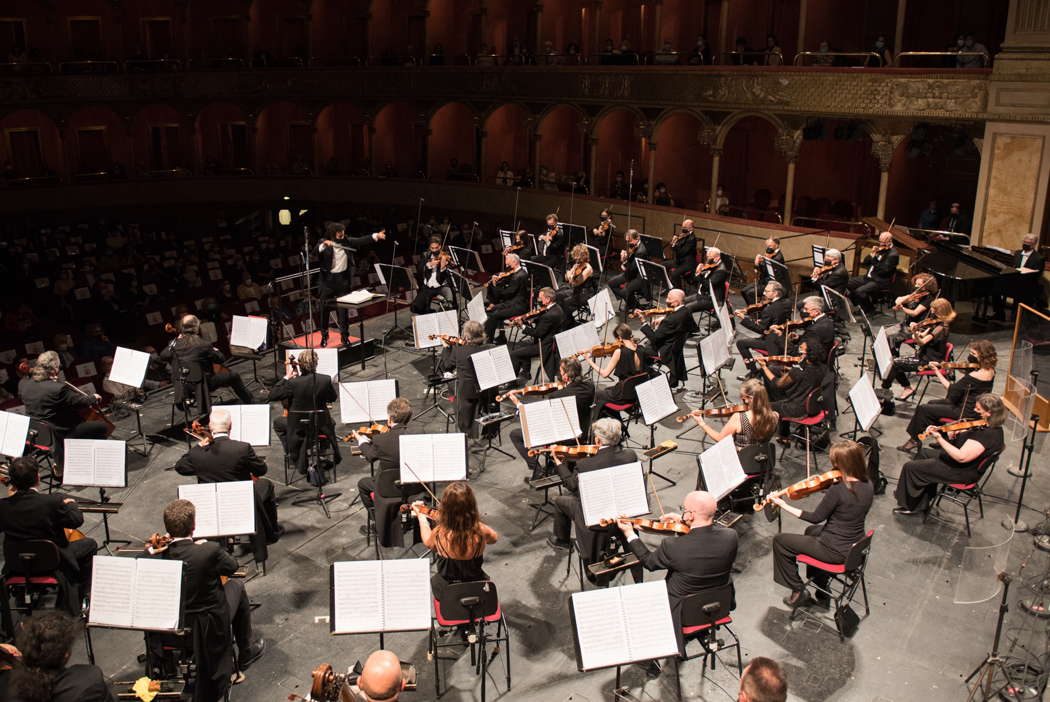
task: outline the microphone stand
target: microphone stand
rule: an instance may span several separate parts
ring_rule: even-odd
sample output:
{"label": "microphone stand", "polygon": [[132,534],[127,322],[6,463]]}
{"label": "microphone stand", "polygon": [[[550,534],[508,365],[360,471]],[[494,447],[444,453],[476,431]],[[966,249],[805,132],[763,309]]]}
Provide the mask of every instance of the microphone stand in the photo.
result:
{"label": "microphone stand", "polygon": [[[575,180],[573,180],[570,185],[570,210],[569,221],[574,223],[574,196],[576,184]],[[586,233],[585,236],[586,239]]]}
{"label": "microphone stand", "polygon": [[417,211],[417,216],[415,221],[413,245],[413,252],[418,251],[418,236],[420,227],[422,206],[423,206],[425,199],[420,196]]}
{"label": "microphone stand", "polygon": [[514,209],[513,220],[514,224],[513,226],[515,233],[519,230],[519,225],[517,215],[519,198],[521,190],[521,186],[517,186],[516,188]]}

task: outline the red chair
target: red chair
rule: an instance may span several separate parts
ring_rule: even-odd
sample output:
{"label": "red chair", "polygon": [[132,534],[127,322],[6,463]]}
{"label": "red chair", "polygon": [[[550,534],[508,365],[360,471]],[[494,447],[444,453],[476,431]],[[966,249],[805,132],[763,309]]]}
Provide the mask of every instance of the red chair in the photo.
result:
{"label": "red chair", "polygon": [[[634,401],[623,403],[608,402],[603,405],[598,414],[599,418],[604,410],[615,414],[616,418],[620,421],[622,429],[622,439],[626,440],[629,436],[628,424],[641,418],[641,408],[636,398]],[[649,380],[649,374],[642,372],[627,378],[623,380],[623,394],[629,396],[635,396],[635,388],[640,384]],[[623,412],[627,412],[627,418],[623,417]]]}
{"label": "red chair", "polygon": [[[838,564],[825,562],[804,554],[796,555],[796,562],[807,565],[809,573],[818,570],[829,576],[827,588],[815,585],[813,577],[808,577],[804,585],[826,596],[834,602],[833,612],[839,611],[852,602],[858,586],[861,590],[864,598],[865,618],[871,613],[866,590],[865,571],[874,530],[869,530],[866,535],[852,546],[843,563]],[[845,641],[845,633],[836,625],[841,641]],[[798,608],[792,613],[792,618],[803,612],[803,608]]]}
{"label": "red chair", "polygon": [[[28,617],[36,610],[41,608],[41,604],[46,596],[53,594],[57,600],[61,585],[60,578],[61,555],[57,545],[50,540],[40,539],[21,541],[6,536],[4,543],[5,570],[0,595],[2,610],[2,621],[4,632],[13,637],[12,610],[25,612]],[[11,607],[11,597],[17,598],[18,605]]]}
{"label": "red chair", "polygon": [[[967,536],[971,537],[971,528],[968,510],[970,503],[977,499],[980,517],[984,517],[982,496],[984,487],[991,477],[1001,451],[982,458],[979,468],[981,475],[977,481],[972,483],[959,483],[939,484],[936,495],[929,503],[923,517],[924,523],[931,517],[931,513],[939,508],[941,501],[946,499],[950,502],[960,505],[963,509]],[[939,512],[932,517],[940,519]]]}
{"label": "red chair", "polygon": [[828,414],[823,405],[822,388],[816,388],[807,395],[804,405],[807,415],[803,417],[782,417],[781,421],[786,422],[790,425],[796,425],[804,430],[804,434],[799,434],[794,430],[789,436],[806,440],[806,471],[807,479],[811,474],[811,455],[814,467],[817,462],[815,453],[812,448],[811,430],[824,422]]}
{"label": "red chair", "polygon": [[[439,643],[437,627],[454,628],[467,627],[466,644],[471,652],[471,662],[481,679],[481,701],[486,701],[489,660],[501,651],[501,645],[506,647],[504,655],[507,690],[511,689],[511,676],[509,627],[501,608],[496,587],[492,580],[449,584],[441,600],[435,597],[433,601],[434,611],[430,632],[428,655],[434,661],[436,697],[442,697],[440,677],[441,673],[440,660],[455,660],[441,657],[439,653],[441,648],[464,645],[458,641]],[[485,624],[496,623],[496,632],[493,636],[487,632]],[[488,644],[495,645],[490,658],[487,648]]]}
{"label": "red chair", "polygon": [[[928,389],[931,378],[937,374],[932,370],[926,370],[924,371],[919,371],[915,374],[920,377],[920,385],[922,386],[917,405],[921,405],[924,397]],[[949,362],[953,359],[954,345],[949,341],[946,345],[946,350],[943,362]]]}
{"label": "red chair", "polygon": [[[680,661],[687,661],[703,656],[702,678],[705,677],[709,658],[711,662],[711,671],[715,670],[719,652],[732,648],[736,649],[738,675],[742,675],[742,661],[739,639],[729,626],[733,621],[730,613],[733,605],[733,587],[730,583],[704,589],[683,599],[681,606],[681,624],[685,650],[680,659],[676,657],[676,679],[680,669]],[[726,631],[732,638],[732,643],[727,645],[717,637],[720,631]],[[691,641],[699,641],[702,650],[690,655],[688,648]],[[679,680],[679,692],[682,687]]]}

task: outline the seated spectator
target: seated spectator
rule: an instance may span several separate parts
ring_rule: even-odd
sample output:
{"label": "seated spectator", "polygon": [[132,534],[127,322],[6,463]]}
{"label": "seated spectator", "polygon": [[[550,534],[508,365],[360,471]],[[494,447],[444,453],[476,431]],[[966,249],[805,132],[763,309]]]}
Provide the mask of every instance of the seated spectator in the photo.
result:
{"label": "seated spectator", "polygon": [[237,297],[242,300],[250,300],[259,299],[264,295],[264,291],[263,287],[254,282],[250,272],[246,271],[242,274],[242,282],[237,289]]}
{"label": "seated spectator", "polygon": [[653,63],[659,65],[674,65],[678,63],[678,52],[673,47],[671,40],[665,39],[660,50],[654,56]]}
{"label": "seated spectator", "polygon": [[501,161],[496,174],[496,183],[502,186],[509,187],[514,184],[515,176],[513,171],[507,161]]}
{"label": "seated spectator", "polygon": [[674,200],[669,192],[665,183],[659,182],[655,187],[652,204],[664,206],[674,206]]}
{"label": "seated spectator", "polygon": [[687,60],[688,65],[711,65],[711,54],[704,35],[698,35],[696,42],[694,46],[688,55]]}
{"label": "seated spectator", "polygon": [[769,34],[766,40],[766,46],[764,60],[764,65],[769,66],[778,66],[783,65],[784,61],[782,50],[777,41],[775,35]]}
{"label": "seated spectator", "polygon": [[825,40],[819,43],[818,50],[819,56],[811,57],[811,66],[832,66],[835,61],[835,57],[827,54],[831,54],[831,48],[829,42]]}
{"label": "seated spectator", "polygon": [[625,173],[621,170],[616,172],[613,183],[610,185],[609,196],[611,198],[625,200],[629,199],[629,188],[626,179]]}
{"label": "seated spectator", "polygon": [[566,58],[565,63],[576,65],[582,63],[581,58],[581,52],[579,44],[576,42],[569,42],[566,47],[565,52]]}
{"label": "seated spectator", "polygon": [[731,65],[752,65],[754,62],[753,51],[744,37],[738,37],[735,42],[733,51],[730,54],[728,63]]}
{"label": "seated spectator", "polygon": [[[987,48],[982,44],[975,42],[975,38],[972,34],[968,33],[962,36],[962,44],[959,45],[962,52],[968,52],[958,56],[956,60],[956,68],[984,68],[989,56]],[[982,55],[975,55],[977,53]]]}
{"label": "seated spectator", "polygon": [[887,41],[885,35],[880,34],[877,37],[870,51],[879,55],[881,62],[877,61],[872,57],[866,58],[865,65],[870,67],[893,66],[893,56],[892,52],[888,47]]}

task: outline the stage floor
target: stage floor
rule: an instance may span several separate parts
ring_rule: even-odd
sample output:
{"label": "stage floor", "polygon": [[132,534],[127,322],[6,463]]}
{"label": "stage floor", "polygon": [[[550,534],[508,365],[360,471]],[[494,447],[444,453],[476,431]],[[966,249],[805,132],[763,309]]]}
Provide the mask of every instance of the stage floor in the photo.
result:
{"label": "stage floor", "polygon": [[[952,604],[959,567],[966,546],[994,544],[1007,534],[998,523],[1013,512],[1020,481],[1006,471],[1017,464],[1020,442],[1010,444],[987,488],[985,519],[975,522],[973,538],[966,538],[961,512],[949,505],[947,523],[894,516],[892,492],[904,455],[897,452],[912,405],[898,403],[898,416],[878,419],[883,470],[891,481],[887,494],[877,498],[867,523],[876,532],[866,578],[872,612],[852,639],[841,644],[833,627],[806,617],[792,622],[781,599],[787,592],[772,582],[770,550],[776,525],[759,516],[741,520],[734,628],[741,640],[744,658],[760,655],[777,658],[788,671],[791,700],[956,701],[966,697],[962,679],[981,662],[991,645],[999,598],[976,605]],[[266,654],[247,671],[247,681],[233,688],[233,700],[279,700],[309,691],[311,670],[326,661],[342,672],[378,647],[378,636],[332,636],[328,631],[330,562],[375,557],[358,528],[366,522],[362,505],[349,506],[367,464],[346,449],[334,490],[342,490],[327,519],[316,505],[291,506],[293,489],[284,486],[280,446],[275,435],[269,448],[260,449],[282,498],[278,516],[288,533],[270,551],[267,575],[248,582],[249,595],[262,606],[253,613],[254,628],[267,640]],[[523,483],[524,462],[492,452],[484,457],[472,455],[471,475],[485,521],[500,533],[501,541],[487,551],[485,568],[496,583],[511,628],[513,688],[507,693],[498,657],[490,667],[489,699],[594,701],[613,698],[614,671],[577,672],[568,615],[568,597],[579,586],[576,573],[566,577],[566,553],[553,551],[546,543],[551,521],[529,533],[529,502],[539,497]],[[111,521],[114,536],[140,543],[152,533],[164,531],[160,515],[179,484],[193,481],[169,470],[185,449],[184,442],[171,438],[156,445],[148,459],[129,452],[129,488],[111,495],[126,506]],[[343,381],[390,377],[399,379],[401,391],[419,411],[431,358],[395,340],[361,371],[357,363],[343,368]],[[144,650],[141,633],[99,629],[92,634],[98,664],[112,680],[135,680],[143,671],[134,659]],[[681,674],[685,700],[736,700],[736,668],[722,665],[702,681],[700,659],[683,664]],[[419,692],[405,694],[403,699],[433,699],[433,669],[427,658],[425,632],[388,635],[385,645],[419,668]],[[674,510],[696,479],[696,457],[680,452],[659,460],[657,468],[679,482],[672,488],[657,484],[663,506]],[[1024,614],[1015,603],[1031,593],[1014,587],[1003,648],[1017,635],[1020,645],[1042,647],[1044,624]],[[676,697],[673,665],[652,680],[637,666],[625,670],[624,681],[640,699],[670,700]],[[466,651],[449,671],[451,687],[443,700],[479,700],[480,686]],[[1028,557],[1026,578],[1042,579],[1050,568],[1050,554],[1032,550],[1032,537],[1020,533],[1012,544],[1011,569]],[[1050,493],[1043,472],[1045,452],[1041,441],[1024,502],[1039,511],[1050,503]],[[855,329],[848,354],[841,358],[840,408],[847,407],[846,392],[857,376],[861,337]],[[168,428],[170,393],[151,398],[142,415],[147,434]],[[805,475],[804,453],[796,448],[777,462],[787,484]],[[997,392],[1004,382],[1010,334],[1004,331],[988,335],[1001,350]],[[445,418],[433,411],[414,427],[417,431],[445,432]],[[366,322],[366,337],[380,339],[393,318],[389,315]],[[656,441],[671,438],[682,428],[669,418],[657,428]],[[88,514],[85,531],[102,541],[101,518]],[[738,400],[736,370],[724,373],[731,402]],[[805,524],[785,514],[784,531],[801,532]],[[1021,516],[1032,525],[1042,521],[1042,513],[1026,508]],[[121,420],[116,438],[129,435],[134,420]],[[840,415],[839,432],[851,429],[852,414]],[[698,442],[681,439],[681,450],[699,450]],[[236,367],[249,381],[252,367],[243,363]],[[272,378],[272,368],[260,365],[259,376]],[[78,645],[74,660],[84,660],[84,647]],[[686,356],[692,366],[696,353],[689,345]],[[821,455],[819,469],[828,469],[826,453]],[[647,432],[638,429],[633,438],[646,440]],[[819,494],[799,504],[813,507]],[[695,390],[699,380],[694,374],[688,385]],[[663,576],[647,572],[647,581]],[[392,548],[385,557],[400,557]]]}

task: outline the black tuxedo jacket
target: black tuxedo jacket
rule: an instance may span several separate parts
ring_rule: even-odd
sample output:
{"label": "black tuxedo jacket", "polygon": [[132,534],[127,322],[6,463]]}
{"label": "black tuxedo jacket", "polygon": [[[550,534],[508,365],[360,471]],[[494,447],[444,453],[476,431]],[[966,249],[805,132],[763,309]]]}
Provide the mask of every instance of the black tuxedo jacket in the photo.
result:
{"label": "black tuxedo jacket", "polygon": [[157,354],[160,360],[169,364],[173,381],[181,380],[180,368],[185,367],[198,367],[204,376],[212,376],[213,364],[222,362],[224,357],[209,343],[197,335],[180,335]]}
{"label": "black tuxedo jacket", "polygon": [[66,666],[57,676],[53,682],[51,702],[116,702],[116,698],[100,669],[93,665],[80,664]]}
{"label": "black tuxedo jacket", "polygon": [[661,323],[655,328],[645,323],[641,328],[642,333],[650,340],[654,348],[660,349],[668,344],[682,340],[689,334],[695,332],[698,328],[691,312],[683,305],[665,317]]}
{"label": "black tuxedo jacket", "polygon": [[709,293],[709,288],[713,289],[715,297],[720,303],[724,303],[726,292],[726,283],[730,277],[724,261],[715,268],[702,274],[699,280],[699,295],[705,295]]}
{"label": "black tuxedo jacket", "polygon": [[844,265],[841,263],[833,270],[819,277],[816,284],[826,286],[842,294],[846,293],[849,275]]}
{"label": "black tuxedo jacket", "polygon": [[543,344],[546,351],[554,342],[554,336],[562,330],[565,320],[564,310],[559,304],[553,304],[550,308],[536,317],[534,322],[524,324],[523,333],[532,337],[537,341]]}
{"label": "black tuxedo jacket", "polygon": [[[785,259],[782,251],[778,249],[775,254],[772,254],[772,260],[777,263],[770,264],[774,272],[774,276],[772,279],[784,286],[786,292],[791,289],[790,272],[786,265]],[[760,292],[771,279],[764,262],[755,268],[758,272],[758,288]],[[778,263],[782,265],[775,265]]]}
{"label": "black tuxedo jacket", "polygon": [[180,560],[184,563],[182,593],[185,613],[190,614],[211,611],[226,612],[226,602],[220,576],[230,576],[238,570],[238,564],[234,558],[215,542],[208,541],[198,544],[191,540],[185,539],[173,542],[163,551],[156,555],[167,560]]}
{"label": "black tuxedo jacket", "polygon": [[741,323],[744,327],[754,332],[763,333],[772,326],[782,324],[791,317],[792,309],[792,305],[791,300],[784,298],[779,298],[767,304],[763,309],[757,321],[747,317],[744,318]]}
{"label": "black tuxedo jacket", "polygon": [[86,396],[64,384],[53,380],[35,381],[30,378],[23,378],[18,385],[19,394],[25,406],[27,414],[32,418],[46,422],[56,429],[68,431],[78,425],[82,420],[77,410],[88,407],[93,403],[93,398]]}
{"label": "black tuxedo jacket", "polygon": [[805,330],[800,339],[800,343],[806,342],[807,346],[811,346],[814,341],[820,344],[825,352],[830,351],[835,339],[835,334],[834,321],[829,315],[825,314],[818,319],[810,324]]}
{"label": "black tuxedo jacket", "polygon": [[9,538],[21,541],[35,539],[46,539],[52,541],[60,548],[65,548],[69,544],[63,529],[80,527],[84,521],[83,515],[75,502],[66,503],[61,495],[53,494],[43,494],[29,490],[19,492],[11,496],[0,500],[0,530]]}
{"label": "black tuxedo jacket", "polygon": [[[323,275],[327,275],[331,273],[332,264],[334,259],[334,247],[327,246],[320,250],[319,261],[319,266]],[[348,237],[342,240],[332,240],[341,245],[358,250],[373,243],[373,239],[371,235],[366,235],[359,237]],[[352,252],[347,252],[348,256],[354,255]]]}
{"label": "black tuxedo jacket", "polygon": [[634,462],[638,460],[636,452],[632,449],[618,447],[601,448],[597,454],[582,459],[575,464],[575,471],[570,469],[566,463],[556,466],[564,485],[574,493],[578,492],[578,473],[586,472]]}
{"label": "black tuxedo jacket", "polygon": [[457,379],[457,386],[456,393],[464,399],[469,400],[476,399],[480,393],[479,386],[474,365],[469,356],[474,354],[492,348],[491,344],[475,345],[454,345],[445,349],[439,361],[437,371],[454,373]]}
{"label": "black tuxedo jacket", "polygon": [[[272,388],[269,397],[270,401],[289,400],[289,424],[301,417],[305,418],[309,416],[306,412],[313,410],[327,410],[327,404],[337,400],[337,394],[331,379],[328,375],[313,373],[305,373],[289,379],[283,379]],[[326,411],[321,413],[321,417],[331,419]],[[301,411],[302,415],[295,415]]]}
{"label": "black tuxedo jacket", "polygon": [[[564,259],[564,257],[567,241],[567,237],[561,224],[558,224],[549,244],[546,244],[546,250],[543,255],[549,258]],[[545,243],[540,241],[541,251]],[[545,230],[544,234],[548,233]]]}
{"label": "black tuxedo jacket", "polygon": [[523,267],[509,277],[489,286],[489,301],[497,306],[491,313],[512,316],[525,313],[528,309],[529,281],[530,277]]}
{"label": "black tuxedo jacket", "polygon": [[426,281],[430,278],[432,273],[436,270],[438,285],[443,286],[452,285],[452,277],[447,268],[443,270],[438,265],[435,269],[426,266],[432,259],[430,252],[427,250],[421,254],[421,258],[416,267],[418,283],[420,288],[425,287]]}
{"label": "black tuxedo jacket", "polygon": [[399,424],[386,433],[374,434],[370,437],[370,441],[362,443],[360,447],[362,456],[367,460],[371,461],[376,460],[380,471],[385,470],[399,470],[400,462],[399,440],[402,435],[406,434],[407,424]]}
{"label": "black tuxedo jacket", "polygon": [[175,469],[180,475],[196,476],[199,483],[229,482],[251,480],[253,476],[261,476],[267,473],[267,463],[257,455],[250,444],[223,436],[215,439],[206,446],[193,445],[176,463]]}
{"label": "black tuxedo jacket", "polygon": [[[1026,264],[1025,268],[1043,271],[1045,267],[1045,260],[1043,254],[1037,250],[1034,250],[1030,255]],[[1020,267],[1021,263],[1021,258],[1023,251],[1015,251],[1013,265],[1016,267]]]}
{"label": "black tuxedo jacket", "polygon": [[684,234],[672,250],[675,267],[677,267],[691,264],[695,266],[696,260],[697,241],[694,233]]}
{"label": "black tuxedo jacket", "polygon": [[624,281],[629,282],[641,277],[635,262],[637,259],[648,259],[648,253],[644,243],[640,242],[639,243],[633,254],[628,256],[623,265],[623,269]]}
{"label": "black tuxedo jacket", "polygon": [[883,285],[887,285],[890,283],[899,263],[899,255],[896,249],[891,247],[888,251],[880,251],[865,258],[863,265],[869,268],[868,278]]}

